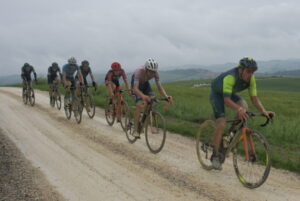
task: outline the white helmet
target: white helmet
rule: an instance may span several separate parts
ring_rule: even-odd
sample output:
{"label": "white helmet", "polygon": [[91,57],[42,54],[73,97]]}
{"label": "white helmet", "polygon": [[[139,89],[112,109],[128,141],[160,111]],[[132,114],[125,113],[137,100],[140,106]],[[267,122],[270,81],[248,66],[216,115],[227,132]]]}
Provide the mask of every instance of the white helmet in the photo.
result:
{"label": "white helmet", "polygon": [[76,65],[77,63],[76,59],[74,57],[70,57],[72,58],[68,59],[68,63],[72,65]]}
{"label": "white helmet", "polygon": [[153,71],[157,71],[158,67],[158,64],[154,59],[150,58],[146,61],[145,65],[146,69]]}

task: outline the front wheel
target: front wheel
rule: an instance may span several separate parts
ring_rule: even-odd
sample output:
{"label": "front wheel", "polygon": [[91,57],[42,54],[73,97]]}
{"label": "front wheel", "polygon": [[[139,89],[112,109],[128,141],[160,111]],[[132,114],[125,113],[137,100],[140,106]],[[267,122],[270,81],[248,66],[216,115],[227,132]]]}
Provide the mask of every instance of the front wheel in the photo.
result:
{"label": "front wheel", "polygon": [[249,157],[250,158],[246,159],[246,155],[243,138],[242,137],[233,151],[233,163],[236,174],[239,180],[245,187],[251,188],[256,188],[263,184],[266,180],[270,172],[271,166],[270,146],[263,135],[256,131],[251,130],[246,133],[248,144],[248,149]]}
{"label": "front wheel", "polygon": [[85,105],[86,110],[89,117],[90,118],[92,119],[94,117],[95,113],[95,104],[93,98],[91,94],[88,94],[87,98],[86,96],[86,101],[87,101]]}
{"label": "front wheel", "polygon": [[22,94],[23,103],[26,105],[28,101],[27,90],[28,89],[24,88],[23,87]]}
{"label": "front wheel", "polygon": [[59,92],[56,92],[56,99],[55,103],[56,101],[56,106],[59,111],[61,108],[61,96]]}
{"label": "front wheel", "polygon": [[72,104],[71,106],[69,98],[66,98],[65,96],[64,101],[64,107],[66,118],[69,120],[71,118],[72,112]]}
{"label": "front wheel", "polygon": [[106,104],[105,111],[105,115],[107,123],[111,126],[114,124],[115,118],[115,103],[114,105],[111,101],[110,103],[110,99],[108,97]]}
{"label": "front wheel", "polygon": [[126,123],[125,121],[128,110],[128,105],[124,100],[121,104],[120,113],[120,123],[123,130],[124,132],[126,128]]}
{"label": "front wheel", "polygon": [[81,123],[82,117],[82,113],[83,107],[80,100],[77,98],[75,96],[72,104],[72,107],[75,119],[78,124]]}
{"label": "front wheel", "polygon": [[196,150],[198,159],[202,167],[207,170],[212,170],[213,168],[210,160],[213,153],[213,147],[211,144],[213,135],[215,128],[215,122],[211,120],[207,120],[201,124],[199,128],[198,132],[196,136]]}
{"label": "front wheel", "polygon": [[134,107],[132,108],[126,113],[125,122],[125,127],[124,132],[125,130],[126,136],[127,138],[130,143],[133,143],[138,139],[132,135],[134,131],[134,117],[133,119],[134,111]]}
{"label": "front wheel", "polygon": [[35,94],[33,89],[31,87],[28,92],[29,92],[28,96],[29,94],[29,101],[31,106],[34,106],[35,102]]}
{"label": "front wheel", "polygon": [[146,143],[150,151],[155,154],[160,152],[162,149],[165,143],[166,137],[166,123],[164,118],[160,113],[153,111],[151,111],[146,120],[145,125],[145,133]]}

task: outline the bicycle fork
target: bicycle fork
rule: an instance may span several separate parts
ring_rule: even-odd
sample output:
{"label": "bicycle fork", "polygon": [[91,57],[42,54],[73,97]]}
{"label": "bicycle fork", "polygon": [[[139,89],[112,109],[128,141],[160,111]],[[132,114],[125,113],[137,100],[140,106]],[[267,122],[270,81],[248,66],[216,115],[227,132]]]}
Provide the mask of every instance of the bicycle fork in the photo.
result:
{"label": "bicycle fork", "polygon": [[242,128],[242,135],[244,143],[245,156],[245,160],[248,161],[249,161],[249,151],[248,147],[250,143],[250,145],[251,153],[255,155],[256,155],[254,144],[252,139],[251,130],[248,128],[244,128],[246,127]]}

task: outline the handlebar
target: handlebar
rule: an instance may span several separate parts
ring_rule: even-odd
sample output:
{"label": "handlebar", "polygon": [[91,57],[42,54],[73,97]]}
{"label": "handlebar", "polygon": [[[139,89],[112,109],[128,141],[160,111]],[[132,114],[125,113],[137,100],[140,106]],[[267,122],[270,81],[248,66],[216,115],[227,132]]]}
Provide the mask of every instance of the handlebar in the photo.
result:
{"label": "handlebar", "polygon": [[[264,127],[270,123],[270,120],[272,123],[273,119],[273,116],[274,118],[273,114],[270,114],[270,119],[265,116],[264,114],[260,113],[246,112],[248,116],[252,117],[256,117],[258,116],[267,118],[265,119],[267,120],[263,123],[259,125],[262,127]],[[225,122],[229,123],[238,124],[244,121],[240,120],[241,119],[235,119],[233,120],[228,120]]]}

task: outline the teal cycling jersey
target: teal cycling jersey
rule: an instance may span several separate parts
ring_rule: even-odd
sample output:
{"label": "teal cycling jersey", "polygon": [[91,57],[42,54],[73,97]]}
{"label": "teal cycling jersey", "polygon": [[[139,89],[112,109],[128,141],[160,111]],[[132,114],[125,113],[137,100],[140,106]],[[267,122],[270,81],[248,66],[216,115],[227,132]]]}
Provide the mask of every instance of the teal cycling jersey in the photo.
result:
{"label": "teal cycling jersey", "polygon": [[257,96],[256,83],[255,76],[253,75],[252,74],[250,82],[246,82],[241,79],[239,75],[238,68],[239,67],[237,67],[223,73],[216,78],[212,81],[211,86],[212,90],[216,93],[221,94],[225,97],[226,96],[231,96],[231,95],[244,90],[248,88],[249,95],[252,96]]}
{"label": "teal cycling jersey", "polygon": [[69,78],[74,78],[74,73],[79,70],[79,69],[78,65],[73,65],[65,64],[63,67],[63,72],[67,73],[66,74],[66,77]]}

